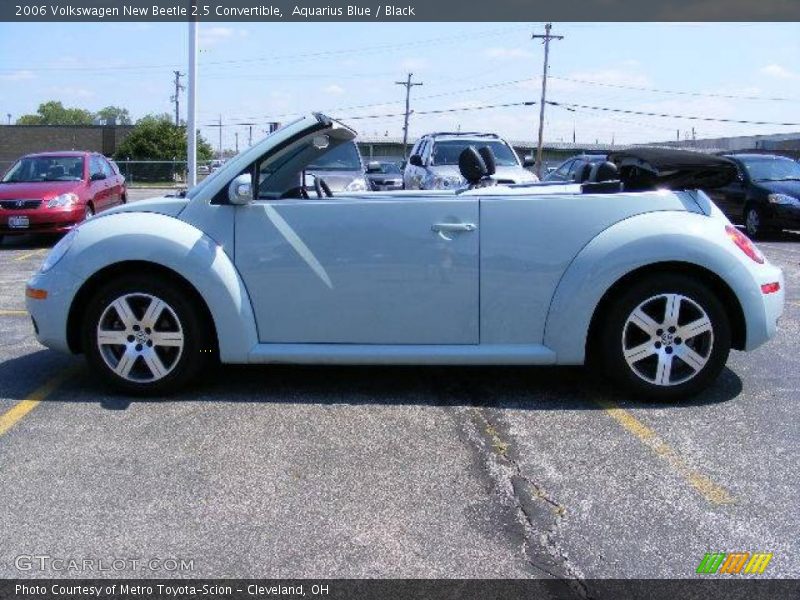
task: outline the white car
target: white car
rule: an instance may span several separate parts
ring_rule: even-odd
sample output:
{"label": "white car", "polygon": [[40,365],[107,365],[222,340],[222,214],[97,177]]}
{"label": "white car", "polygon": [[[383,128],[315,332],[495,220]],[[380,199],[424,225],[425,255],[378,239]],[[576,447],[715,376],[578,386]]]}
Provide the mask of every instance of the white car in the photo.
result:
{"label": "white car", "polygon": [[[468,185],[452,191],[404,191],[333,194],[316,177],[313,190],[300,183],[306,166],[356,137],[353,130],[318,113],[293,122],[233,159],[181,198],[159,198],[134,203],[97,215],[64,236],[26,285],[27,304],[40,343],[60,351],[85,354],[94,372],[124,392],[159,394],[191,382],[211,359],[227,363],[575,365],[593,361],[628,390],[647,399],[672,399],[698,392],[716,379],[732,349],[753,350],[773,336],[784,304],[783,276],[701,191],[620,191],[627,180],[646,190],[645,164],[634,157],[623,157],[618,166],[603,162],[585,185],[498,186],[481,155],[471,147],[460,157],[461,173]],[[656,174],[648,186],[662,187]]]}

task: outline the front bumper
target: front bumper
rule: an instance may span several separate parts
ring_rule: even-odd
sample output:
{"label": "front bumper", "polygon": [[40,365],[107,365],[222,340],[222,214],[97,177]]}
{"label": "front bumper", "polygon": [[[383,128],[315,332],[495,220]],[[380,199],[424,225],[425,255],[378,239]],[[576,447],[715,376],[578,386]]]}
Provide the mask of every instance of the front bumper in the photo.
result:
{"label": "front bumper", "polygon": [[[76,205],[65,209],[55,209],[41,208],[26,210],[10,210],[6,209],[0,210],[0,235],[21,235],[33,233],[66,233],[85,218],[85,207],[81,205]],[[9,217],[27,217],[29,226],[23,228],[9,227]]]}
{"label": "front bumper", "polygon": [[63,352],[71,352],[67,338],[67,325],[70,307],[77,291],[76,278],[68,271],[56,268],[46,273],[37,272],[27,281],[27,289],[43,290],[47,292],[47,297],[43,299],[34,299],[26,294],[26,307],[33,320],[37,340],[46,347]]}
{"label": "front bumper", "polygon": [[800,229],[800,206],[790,205],[779,205],[773,205],[771,213],[768,215],[766,224],[770,227],[785,229]]}

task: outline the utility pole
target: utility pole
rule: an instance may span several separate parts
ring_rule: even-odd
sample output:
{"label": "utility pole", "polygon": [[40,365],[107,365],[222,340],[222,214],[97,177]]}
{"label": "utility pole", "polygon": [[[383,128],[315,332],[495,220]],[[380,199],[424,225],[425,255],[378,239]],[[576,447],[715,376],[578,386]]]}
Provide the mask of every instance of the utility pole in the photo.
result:
{"label": "utility pole", "polygon": [[180,125],[179,114],[179,97],[181,91],[186,88],[180,83],[180,78],[185,75],[176,69],[174,72],[174,82],[175,90],[174,94],[170,99],[175,105],[175,125],[178,126]]}
{"label": "utility pole", "polygon": [[222,116],[220,113],[219,118],[219,144],[218,157],[221,161],[222,159],[222,127],[223,129],[222,120]]}
{"label": "utility pole", "polygon": [[197,128],[196,124],[197,86],[197,47],[198,37],[197,28],[198,24],[196,20],[189,20],[188,50],[188,66],[187,131],[188,187],[196,186],[197,181]]}
{"label": "utility pole", "polygon": [[12,115],[11,113],[7,113],[8,126],[9,125],[11,125],[11,119]]}
{"label": "utility pole", "polygon": [[408,141],[408,129],[410,110],[410,92],[412,87],[424,85],[422,82],[412,82],[413,73],[408,73],[407,80],[405,81],[396,81],[394,84],[406,86],[406,91],[405,114],[403,133],[404,159],[408,159],[407,139]]}
{"label": "utility pole", "polygon": [[239,133],[237,130],[235,133],[235,153],[238,154],[239,152]]}
{"label": "utility pole", "polygon": [[552,26],[551,22],[545,25],[545,34],[533,34],[531,39],[542,39],[544,46],[544,53],[541,100],[539,120],[538,141],[535,170],[538,177],[541,177],[542,166],[543,136],[544,118],[546,99],[546,88],[548,72],[549,50],[549,44],[551,40],[562,40],[565,36],[555,36],[550,33]]}

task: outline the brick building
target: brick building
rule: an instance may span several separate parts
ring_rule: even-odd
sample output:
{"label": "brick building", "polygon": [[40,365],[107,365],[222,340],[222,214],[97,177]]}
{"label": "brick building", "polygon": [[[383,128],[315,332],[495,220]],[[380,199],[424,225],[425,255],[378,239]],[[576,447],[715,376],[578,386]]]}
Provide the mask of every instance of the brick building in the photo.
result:
{"label": "brick building", "polygon": [[112,155],[118,146],[132,130],[134,126],[105,126],[99,125],[77,126],[23,125],[0,126],[0,172],[21,156],[29,153],[49,151],[70,150],[81,150],[99,152],[108,156]]}

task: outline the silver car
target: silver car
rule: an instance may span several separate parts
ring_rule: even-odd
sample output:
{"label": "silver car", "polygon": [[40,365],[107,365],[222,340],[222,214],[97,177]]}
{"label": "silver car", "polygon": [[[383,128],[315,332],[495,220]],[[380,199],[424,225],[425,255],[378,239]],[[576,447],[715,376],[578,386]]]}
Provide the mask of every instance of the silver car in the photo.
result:
{"label": "silver car", "polygon": [[224,363],[577,365],[589,362],[643,399],[676,399],[710,386],[723,369],[731,349],[752,350],[774,336],[784,302],[784,277],[702,192],[665,190],[657,179],[646,189],[636,157],[624,157],[639,175],[640,192],[622,191],[627,163],[602,165],[584,185],[535,184],[527,186],[496,185],[477,149],[467,150],[461,173],[468,185],[457,190],[337,193],[322,185],[299,188],[298,174],[355,138],[353,129],[318,113],[289,124],[233,159],[181,198],[154,198],[114,208],[84,222],[59,241],[26,286],[27,305],[39,341],[50,348],[86,355],[93,373],[126,393],[162,394],[194,381],[215,358]]}
{"label": "silver car", "polygon": [[513,148],[503,139],[492,133],[447,133],[442,132],[427,134],[421,137],[414,146],[404,172],[404,189],[454,189],[462,186],[466,183],[459,171],[459,156],[464,149],[471,146],[478,148],[488,147],[494,155],[496,168],[495,179],[499,184],[525,184],[538,182],[538,178],[525,168],[533,164],[528,160],[521,162]]}

